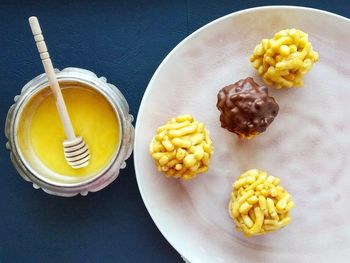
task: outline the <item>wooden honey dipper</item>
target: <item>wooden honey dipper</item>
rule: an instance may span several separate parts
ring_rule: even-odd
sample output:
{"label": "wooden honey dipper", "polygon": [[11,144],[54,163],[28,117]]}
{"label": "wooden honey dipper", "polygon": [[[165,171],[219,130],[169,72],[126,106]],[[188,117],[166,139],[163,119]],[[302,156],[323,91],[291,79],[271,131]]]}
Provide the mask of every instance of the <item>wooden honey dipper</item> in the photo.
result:
{"label": "wooden honey dipper", "polygon": [[63,143],[64,152],[65,158],[68,164],[73,168],[80,168],[85,167],[88,165],[90,157],[89,150],[85,142],[82,137],[77,137],[74,132],[72,125],[61,91],[47,48],[46,44],[44,40],[39,22],[37,18],[33,16],[29,18],[29,23],[41,58],[44,69],[48,79],[49,84],[54,95],[58,111],[64,130],[67,139]]}

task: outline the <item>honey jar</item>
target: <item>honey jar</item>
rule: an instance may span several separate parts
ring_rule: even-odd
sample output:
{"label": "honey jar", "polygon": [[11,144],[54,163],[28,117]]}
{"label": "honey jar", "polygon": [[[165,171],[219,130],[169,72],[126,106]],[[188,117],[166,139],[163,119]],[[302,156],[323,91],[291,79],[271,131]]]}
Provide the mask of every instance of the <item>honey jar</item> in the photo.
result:
{"label": "honey jar", "polygon": [[133,117],[129,113],[129,107],[127,101],[117,87],[107,82],[105,77],[98,78],[93,72],[78,68],[66,68],[61,71],[56,70],[56,75],[60,85],[74,129],[76,134],[83,137],[89,147],[90,153],[90,160],[88,167],[74,169],[65,162],[62,143],[65,139],[64,131],[56,107],[54,97],[50,89],[46,75],[42,74],[36,77],[25,85],[20,94],[14,98],[15,102],[10,108],[7,117],[5,127],[5,133],[8,140],[6,146],[10,151],[11,160],[19,173],[24,179],[32,183],[34,188],[41,189],[50,194],[69,197],[79,194],[86,195],[90,192],[95,192],[105,187],[117,178],[120,169],[126,168],[125,161],[131,154],[133,148],[134,136]]}

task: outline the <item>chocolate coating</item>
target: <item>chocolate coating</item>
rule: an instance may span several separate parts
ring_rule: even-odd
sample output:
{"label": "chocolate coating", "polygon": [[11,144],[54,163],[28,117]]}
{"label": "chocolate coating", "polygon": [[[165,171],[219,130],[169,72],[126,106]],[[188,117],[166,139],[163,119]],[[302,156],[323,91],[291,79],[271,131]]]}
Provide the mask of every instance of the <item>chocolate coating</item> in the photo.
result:
{"label": "chocolate coating", "polygon": [[217,107],[221,112],[220,117],[221,127],[237,134],[241,137],[250,137],[265,131],[266,129],[272,122],[278,113],[279,107],[274,98],[268,95],[268,90],[265,86],[260,86],[250,77],[248,77],[228,86],[227,86],[220,90],[217,96]]}

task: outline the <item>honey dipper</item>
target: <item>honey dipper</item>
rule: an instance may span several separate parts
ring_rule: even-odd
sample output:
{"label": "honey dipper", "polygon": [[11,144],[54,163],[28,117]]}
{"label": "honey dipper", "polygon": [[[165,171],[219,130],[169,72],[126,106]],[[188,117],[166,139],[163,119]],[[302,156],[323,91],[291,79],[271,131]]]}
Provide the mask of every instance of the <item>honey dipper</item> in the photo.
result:
{"label": "honey dipper", "polygon": [[57,108],[64,130],[67,139],[63,142],[64,153],[67,163],[74,169],[85,167],[88,165],[90,157],[89,150],[85,142],[82,137],[77,137],[74,132],[72,125],[61,91],[47,48],[46,44],[44,40],[39,22],[37,18],[33,16],[29,18],[29,22],[44,68],[47,78],[55,99]]}

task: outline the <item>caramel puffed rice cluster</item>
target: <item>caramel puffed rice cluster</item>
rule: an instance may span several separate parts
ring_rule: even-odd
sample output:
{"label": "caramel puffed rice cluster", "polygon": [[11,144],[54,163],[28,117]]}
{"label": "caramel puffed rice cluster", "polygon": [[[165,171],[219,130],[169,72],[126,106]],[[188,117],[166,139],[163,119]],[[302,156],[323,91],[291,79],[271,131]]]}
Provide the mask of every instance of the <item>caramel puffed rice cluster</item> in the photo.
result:
{"label": "caramel puffed rice cluster", "polygon": [[236,225],[236,228],[241,231],[248,237],[255,235],[259,235],[280,229],[290,223],[291,219],[289,213],[294,204],[289,193],[280,185],[280,179],[273,176],[268,176],[266,172],[257,169],[253,169],[241,174],[239,178],[233,185],[233,190],[229,204],[229,213]]}
{"label": "caramel puffed rice cluster", "polygon": [[312,46],[308,39],[308,34],[307,34],[300,30],[292,28],[279,31],[272,39],[263,39],[255,48],[250,60],[266,84],[273,85],[277,88],[288,87],[298,87],[303,85],[303,76],[308,72],[309,72],[315,62],[317,62],[319,58],[319,54],[313,50]]}
{"label": "caramel puffed rice cluster", "polygon": [[213,153],[213,147],[212,142],[209,136],[209,132],[205,129],[204,124],[194,120],[191,115],[180,115],[180,116],[173,118],[164,125],[157,129],[157,135],[152,140],[150,144],[150,153],[156,163],[158,170],[165,173],[168,177],[181,178],[187,180],[192,178],[197,174],[207,172],[211,156]]}

